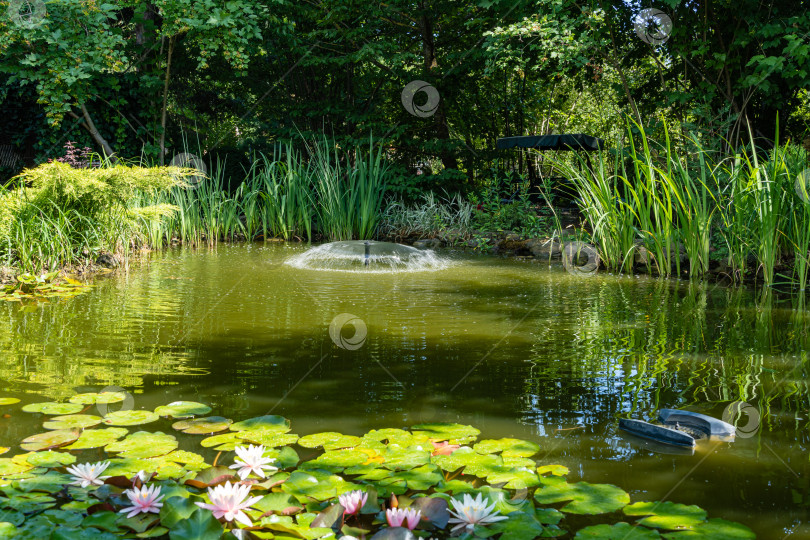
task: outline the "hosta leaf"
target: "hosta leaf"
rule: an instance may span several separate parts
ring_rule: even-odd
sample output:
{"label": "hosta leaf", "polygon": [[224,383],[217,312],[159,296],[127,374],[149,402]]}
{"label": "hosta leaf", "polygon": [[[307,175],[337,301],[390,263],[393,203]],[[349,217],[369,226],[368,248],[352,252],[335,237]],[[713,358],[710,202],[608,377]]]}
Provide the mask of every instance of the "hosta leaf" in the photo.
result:
{"label": "hosta leaf", "polygon": [[288,432],[290,429],[290,421],[282,416],[274,415],[266,415],[238,422],[230,425],[229,429],[232,431],[263,430],[283,432]]}
{"label": "hosta leaf", "polygon": [[209,413],[211,411],[211,407],[201,403],[190,401],[176,401],[164,406],[158,406],[154,412],[160,416],[178,418],[189,418],[195,416]]}
{"label": "hosta leaf", "polygon": [[646,527],[671,530],[680,529],[690,529],[706,520],[707,515],[706,511],[695,505],[685,505],[667,501],[663,502],[639,502],[626,506],[622,511],[629,516],[648,516],[636,522]]}
{"label": "hosta leaf", "polygon": [[177,421],[172,426],[173,428],[188,434],[208,434],[220,432],[226,430],[234,422],[230,419],[218,416],[207,417]]}
{"label": "hosta leaf", "polygon": [[124,392],[101,392],[99,393],[85,393],[72,396],[69,400],[71,403],[78,404],[83,404],[87,405],[92,404],[108,404],[122,402],[126,396]]}
{"label": "hosta leaf", "polygon": [[607,484],[593,484],[582,482],[572,484],[559,477],[543,478],[543,485],[535,491],[534,499],[540,504],[552,504],[567,501],[571,501],[560,509],[564,512],[578,514],[596,514],[612,512],[620,509],[629,503],[629,495],[623,490],[613,485]]}
{"label": "hosta leaf", "polygon": [[104,416],[103,422],[108,425],[119,426],[129,426],[140,425],[153,422],[158,420],[159,416],[152,411],[140,410],[122,410],[109,413]]}
{"label": "hosta leaf", "polygon": [[575,539],[610,540],[618,539],[627,540],[654,540],[662,538],[657,531],[648,529],[641,527],[635,527],[625,522],[621,522],[613,525],[604,524],[586,527],[577,532]]}
{"label": "hosta leaf", "polygon": [[23,412],[40,413],[50,415],[66,415],[78,413],[84,408],[84,405],[76,403],[39,402],[41,403],[31,403],[22,407]]}
{"label": "hosta leaf", "polygon": [[89,429],[82,431],[77,441],[65,447],[65,449],[72,450],[86,449],[103,447],[127,435],[128,431],[126,428],[110,427],[111,428]]}
{"label": "hosta leaf", "polygon": [[146,458],[158,456],[168,453],[177,448],[178,444],[174,436],[160,432],[151,433],[143,431],[139,431],[129,435],[121,441],[114,442],[105,446],[105,451],[110,452],[119,453],[122,457],[139,458]]}
{"label": "hosta leaf", "polygon": [[496,453],[501,452],[503,457],[531,457],[540,451],[540,446],[532,442],[518,439],[508,438],[494,440],[492,439],[486,439],[476,443],[473,447],[475,451],[484,454]]}
{"label": "hosta leaf", "polygon": [[42,424],[45,429],[56,430],[83,429],[91,427],[100,424],[103,418],[94,415],[78,414],[69,414],[71,415],[54,416]]}
{"label": "hosta leaf", "polygon": [[23,440],[20,446],[24,449],[30,451],[37,451],[60,447],[71,443],[77,440],[80,434],[79,430],[56,430],[34,435]]}

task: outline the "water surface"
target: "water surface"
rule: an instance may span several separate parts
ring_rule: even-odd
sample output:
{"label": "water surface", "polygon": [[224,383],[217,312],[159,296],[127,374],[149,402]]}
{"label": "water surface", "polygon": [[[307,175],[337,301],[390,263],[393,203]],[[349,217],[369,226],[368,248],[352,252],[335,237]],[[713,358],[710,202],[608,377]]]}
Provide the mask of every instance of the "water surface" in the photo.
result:
{"label": "water surface", "polygon": [[[132,264],[129,271],[100,281],[88,295],[36,307],[0,305],[0,392],[30,402],[65,398],[75,393],[119,385],[134,395],[136,408],[150,408],[179,399],[206,401],[220,414],[239,419],[271,412],[291,418],[295,434],[330,430],[356,434],[378,427],[406,427],[423,421],[452,421],[476,425],[486,438],[512,436],[536,441],[543,449],[537,459],[570,467],[570,479],[614,483],[629,491],[634,500],[666,500],[703,506],[711,516],[744,522],[764,538],[810,538],[807,522],[810,504],[807,373],[810,323],[804,307],[747,289],[603,274],[590,278],[571,276],[559,266],[492,257],[448,253],[455,263],[438,271],[391,274],[317,271],[291,267],[283,262],[306,248],[296,244],[221,245],[213,250],[172,250]],[[667,452],[617,431],[618,417],[650,418],[658,408],[684,408],[720,417],[730,402],[750,402],[759,418],[740,417],[752,433],[731,443],[702,443],[692,455]],[[0,419],[0,446],[8,446],[40,430],[38,421],[15,407],[9,418]],[[336,318],[350,322],[332,339],[328,328]]]}

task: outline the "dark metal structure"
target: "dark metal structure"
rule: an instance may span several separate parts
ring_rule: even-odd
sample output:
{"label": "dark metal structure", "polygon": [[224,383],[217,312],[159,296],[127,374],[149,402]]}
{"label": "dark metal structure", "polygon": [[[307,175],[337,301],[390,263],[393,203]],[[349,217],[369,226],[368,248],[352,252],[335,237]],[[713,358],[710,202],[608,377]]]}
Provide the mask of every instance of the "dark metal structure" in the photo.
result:
{"label": "dark metal structure", "polygon": [[578,151],[578,150],[590,152],[604,149],[605,143],[603,139],[583,134],[553,134],[551,135],[534,135],[528,136],[506,137],[497,139],[496,144],[497,149],[502,150],[518,148],[529,148],[539,150],[569,150]]}

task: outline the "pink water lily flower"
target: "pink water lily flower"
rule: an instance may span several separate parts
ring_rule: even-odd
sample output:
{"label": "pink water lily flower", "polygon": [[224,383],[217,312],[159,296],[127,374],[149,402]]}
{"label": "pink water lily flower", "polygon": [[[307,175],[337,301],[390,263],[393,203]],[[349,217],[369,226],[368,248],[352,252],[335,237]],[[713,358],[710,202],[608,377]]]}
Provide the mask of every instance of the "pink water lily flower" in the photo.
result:
{"label": "pink water lily flower", "polygon": [[353,515],[358,513],[366,503],[368,494],[360,490],[355,490],[338,496],[339,502],[345,511],[344,513],[348,515]]}
{"label": "pink water lily flower", "polygon": [[259,496],[248,498],[250,489],[249,485],[231,484],[227,482],[223,485],[219,485],[212,488],[208,488],[208,496],[211,502],[210,504],[199,502],[194,503],[204,509],[211,510],[215,518],[219,519],[223,517],[229,522],[235,520],[247,526],[252,526],[252,522],[249,518],[243,511],[263,498]]}
{"label": "pink water lily flower", "polygon": [[410,508],[405,509],[393,508],[386,509],[386,519],[389,526],[394,527],[403,527],[403,522],[407,522],[405,526],[410,530],[413,530],[419,523],[421,516],[421,511]]}
{"label": "pink water lily flower", "polygon": [[164,496],[159,494],[161,489],[158,485],[149,487],[143,486],[140,488],[136,488],[125,490],[124,494],[128,497],[131,502],[132,506],[120,510],[119,513],[127,513],[126,517],[130,518],[140,513],[159,513],[163,503],[159,502]]}
{"label": "pink water lily flower", "polygon": [[238,457],[230,468],[238,470],[239,477],[243,480],[252,473],[257,474],[260,478],[265,478],[265,469],[269,472],[274,472],[278,470],[275,466],[268,465],[276,459],[263,457],[266,448],[262,445],[255,446],[251,444],[247,447],[239,446],[234,449]]}
{"label": "pink water lily flower", "polygon": [[104,480],[110,477],[100,475],[106,470],[110,463],[108,462],[98,462],[93,464],[86,463],[84,464],[78,464],[72,467],[67,467],[67,471],[75,478],[71,485],[76,485],[85,488],[91,485],[104,485]]}

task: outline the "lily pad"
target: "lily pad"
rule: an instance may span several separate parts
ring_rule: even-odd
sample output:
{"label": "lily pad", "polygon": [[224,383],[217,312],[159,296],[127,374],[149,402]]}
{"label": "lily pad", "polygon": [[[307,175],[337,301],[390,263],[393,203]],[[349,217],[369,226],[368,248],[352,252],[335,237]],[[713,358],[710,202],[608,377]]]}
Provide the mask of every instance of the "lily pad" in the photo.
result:
{"label": "lily pad", "polygon": [[70,465],[76,462],[76,457],[68,453],[62,452],[49,451],[35,452],[27,455],[26,460],[28,463],[36,467],[47,467],[49,468]]}
{"label": "lily pad", "polygon": [[569,469],[563,465],[553,464],[544,465],[537,468],[537,472],[540,476],[549,473],[554,476],[564,476],[569,473]]}
{"label": "lily pad", "polygon": [[663,502],[639,502],[626,506],[622,511],[629,516],[647,516],[636,523],[647,527],[667,530],[690,529],[706,520],[707,515],[706,511],[695,505],[685,505],[667,501]]}
{"label": "lily pad", "polygon": [[383,460],[381,466],[387,469],[396,471],[413,469],[426,464],[430,461],[430,452],[421,446],[410,446],[404,448],[395,444],[391,444],[381,453]]}
{"label": "lily pad", "polygon": [[455,423],[428,423],[416,425],[411,428],[415,436],[421,435],[425,435],[432,439],[441,440],[447,440],[453,444],[463,444],[474,441],[480,433],[480,430],[468,425],[463,425]]}
{"label": "lily pad", "polygon": [[661,535],[668,540],[751,540],[756,538],[754,532],[742,524],[715,518],[709,520],[705,523],[695,526],[693,529],[679,532],[666,533]]}
{"label": "lily pad", "polygon": [[104,416],[103,422],[108,425],[119,426],[127,426],[140,425],[153,422],[158,420],[159,416],[153,412],[144,410],[122,410],[113,412]]}
{"label": "lily pad", "polygon": [[294,471],[290,476],[281,486],[282,491],[294,497],[302,503],[331,500],[344,493],[357,489],[362,489],[359,485],[349,482],[339,476],[331,474],[325,471],[314,470],[310,471]]}
{"label": "lily pad", "polygon": [[301,468],[307,469],[318,468],[334,472],[339,472],[346,468],[361,464],[366,461],[368,456],[364,453],[356,450],[346,449],[341,450],[329,451],[322,454],[315,459],[302,464]]}
{"label": "lily pad", "polygon": [[96,404],[108,404],[122,402],[126,396],[124,392],[101,392],[99,393],[84,393],[75,395],[69,398],[69,402],[76,404],[83,404],[87,405]]}
{"label": "lily pad", "polygon": [[629,540],[656,540],[662,538],[657,531],[648,529],[641,527],[635,527],[625,522],[621,522],[613,525],[604,524],[587,527],[577,532],[575,539],[612,540],[616,539]]}
{"label": "lily pad", "polygon": [[11,397],[0,397],[0,406],[5,406],[15,404],[20,402],[20,399]]}
{"label": "lily pad", "polygon": [[177,401],[164,406],[160,406],[155,409],[155,413],[160,416],[178,418],[190,418],[194,416],[210,413],[212,408],[202,403],[190,401]]}
{"label": "lily pad", "polygon": [[266,430],[282,432],[288,432],[290,429],[290,421],[282,416],[274,415],[265,415],[238,422],[230,425],[229,430],[234,431],[259,430]]}
{"label": "lily pad", "polygon": [[218,416],[207,417],[183,420],[171,424],[173,428],[188,434],[208,434],[215,433],[226,430],[234,422],[230,419]]}
{"label": "lily pad", "polygon": [[55,430],[76,429],[82,429],[91,427],[100,424],[103,418],[94,415],[76,414],[69,414],[71,415],[54,416],[42,424],[45,429]]}
{"label": "lily pad", "polygon": [[308,448],[324,447],[325,450],[334,450],[348,448],[352,448],[360,444],[363,440],[359,437],[344,435],[337,432],[326,432],[322,433],[312,434],[301,438],[298,442],[299,445]]}
{"label": "lily pad", "polygon": [[238,438],[239,433],[235,432],[226,433],[204,438],[200,443],[205,448],[213,447],[219,451],[233,451],[235,447],[245,444],[244,440]]}
{"label": "lily pad", "polygon": [[299,439],[298,435],[289,433],[282,433],[277,431],[260,429],[262,430],[252,430],[236,432],[236,437],[242,441],[240,445],[249,442],[255,444],[260,444],[269,448],[274,447],[285,446],[295,444]]}
{"label": "lily pad", "polygon": [[73,442],[79,439],[80,431],[76,430],[56,430],[38,434],[29,437],[23,440],[20,446],[25,450],[32,451],[44,450],[64,446]]}
{"label": "lily pad", "polygon": [[476,443],[473,447],[475,451],[484,454],[495,453],[502,452],[502,456],[507,457],[531,457],[540,451],[540,446],[532,442],[519,439],[506,438],[500,439],[486,439]]}
{"label": "lily pad", "polygon": [[552,504],[567,501],[571,501],[560,509],[564,512],[578,514],[598,514],[612,512],[620,509],[629,503],[630,498],[628,493],[614,485],[606,484],[591,484],[586,482],[570,483],[559,477],[543,477],[543,485],[535,491],[534,499],[540,504]]}
{"label": "lily pad", "polygon": [[81,404],[75,403],[42,402],[38,403],[30,403],[22,407],[23,412],[40,413],[50,415],[65,415],[74,414],[79,412],[85,407]]}
{"label": "lily pad", "polygon": [[10,458],[0,458],[0,476],[6,476],[27,471],[35,467],[27,462],[23,463],[19,463]]}
{"label": "lily pad", "polygon": [[160,432],[151,433],[143,431],[139,431],[129,435],[121,441],[114,442],[105,446],[105,451],[117,453],[124,457],[137,458],[146,458],[160,456],[170,452],[178,447],[177,439],[174,436]]}
{"label": "lily pad", "polygon": [[68,450],[78,450],[103,447],[127,435],[128,431],[126,428],[116,427],[109,428],[89,429],[82,431],[77,441],[65,447]]}

